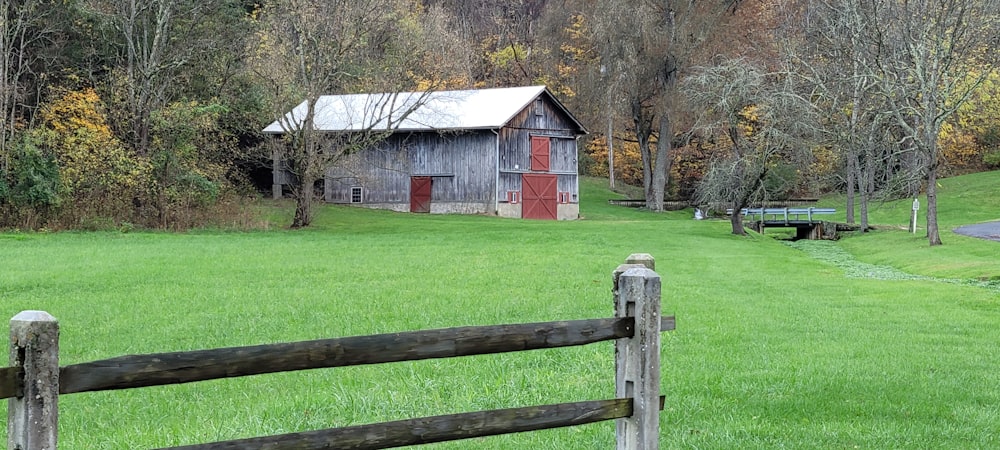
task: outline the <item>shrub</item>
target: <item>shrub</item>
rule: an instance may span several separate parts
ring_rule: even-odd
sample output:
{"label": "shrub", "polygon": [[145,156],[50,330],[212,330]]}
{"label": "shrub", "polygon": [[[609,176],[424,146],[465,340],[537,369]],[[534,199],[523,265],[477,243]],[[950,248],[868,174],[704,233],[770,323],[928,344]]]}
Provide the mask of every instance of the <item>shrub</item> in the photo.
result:
{"label": "shrub", "polygon": [[57,90],[52,100],[40,109],[41,126],[31,132],[39,144],[56,157],[61,185],[74,204],[69,208],[65,208],[62,219],[65,225],[74,227],[95,218],[99,221],[119,222],[130,218],[136,201],[150,176],[150,165],[147,159],[140,156],[126,146],[113,134],[106,117],[104,104],[92,88],[78,90]]}
{"label": "shrub", "polygon": [[28,135],[18,140],[13,147],[6,170],[0,172],[0,203],[3,207],[4,213],[1,217],[0,225],[33,228],[42,225],[45,219],[59,207],[61,201],[59,168],[54,157],[42,151]]}

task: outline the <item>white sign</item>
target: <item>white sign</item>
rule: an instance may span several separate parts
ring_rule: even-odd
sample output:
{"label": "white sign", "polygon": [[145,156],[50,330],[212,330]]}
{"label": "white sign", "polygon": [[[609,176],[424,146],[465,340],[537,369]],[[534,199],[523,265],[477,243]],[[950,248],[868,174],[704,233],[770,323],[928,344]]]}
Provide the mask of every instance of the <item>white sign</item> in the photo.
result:
{"label": "white sign", "polygon": [[912,210],[914,211],[918,211],[920,206],[919,200],[915,198],[912,205]]}

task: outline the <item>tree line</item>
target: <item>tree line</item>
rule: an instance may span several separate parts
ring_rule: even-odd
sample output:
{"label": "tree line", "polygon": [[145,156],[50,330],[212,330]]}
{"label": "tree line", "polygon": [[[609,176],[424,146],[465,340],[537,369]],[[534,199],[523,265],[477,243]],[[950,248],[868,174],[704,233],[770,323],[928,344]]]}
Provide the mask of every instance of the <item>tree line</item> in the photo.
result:
{"label": "tree line", "polygon": [[[1000,77],[997,73],[1000,0],[635,0],[355,0],[4,0],[0,22],[0,112],[0,226],[77,228],[135,226],[181,228],[234,219],[254,192],[253,170],[280,151],[295,176],[296,227],[311,221],[312,186],[336,156],[370,145],[385,133],[333,136],[293,133],[277,146],[259,130],[298,103],[324,94],[417,91],[545,84],[594,132],[580,153],[581,171],[641,186],[652,210],[671,197],[738,209],[764,199],[839,191],[847,193],[848,220],[866,225],[871,202],[927,193],[929,243],[940,243],[936,225],[936,179],[942,175],[1000,167]],[[733,215],[733,232],[743,233],[739,215]]]}

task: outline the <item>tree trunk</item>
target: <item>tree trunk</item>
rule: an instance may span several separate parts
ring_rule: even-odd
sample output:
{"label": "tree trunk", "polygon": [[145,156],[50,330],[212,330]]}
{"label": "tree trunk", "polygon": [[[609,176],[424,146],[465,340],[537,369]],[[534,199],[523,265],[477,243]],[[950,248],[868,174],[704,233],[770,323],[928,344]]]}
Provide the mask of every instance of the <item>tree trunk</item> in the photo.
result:
{"label": "tree trunk", "polygon": [[874,163],[872,159],[871,151],[866,151],[865,158],[864,167],[859,167],[857,172],[858,186],[860,194],[860,226],[862,232],[867,232],[869,227],[869,204],[871,197],[875,191],[875,184]]}
{"label": "tree trunk", "polygon": [[926,220],[927,226],[927,235],[930,246],[942,245],[939,233],[937,219],[937,196],[936,192],[937,176],[937,163],[932,163],[929,168],[927,174],[927,188],[926,186],[927,202]]}
{"label": "tree trunk", "polygon": [[608,124],[608,128],[606,136],[606,143],[608,155],[609,185],[610,189],[615,189],[615,175],[614,160],[613,129],[613,120],[609,111]]}
{"label": "tree trunk", "polygon": [[659,125],[659,133],[656,148],[656,155],[652,169],[652,206],[649,208],[654,211],[664,211],[664,206],[665,192],[671,165],[670,151],[671,147],[671,124],[669,115],[663,111],[660,116]]}
{"label": "tree trunk", "polygon": [[652,176],[651,153],[649,147],[649,135],[637,134],[643,166],[643,176],[644,192],[647,205],[647,208],[651,209],[654,208],[653,202],[654,202],[652,191]]}
{"label": "tree trunk", "polygon": [[313,190],[314,180],[308,180],[307,177],[300,178],[299,193],[296,197],[296,207],[295,212],[291,226],[293,229],[306,227],[311,224],[313,216]]}
{"label": "tree trunk", "polygon": [[644,191],[647,207],[652,209],[651,203],[653,199],[651,187],[652,185],[652,155],[649,147],[649,143],[652,132],[651,122],[646,120],[646,118],[641,101],[633,99],[631,103],[632,114],[632,118],[635,129],[635,133],[640,151],[643,168],[643,179]]}
{"label": "tree trunk", "polygon": [[[855,224],[855,208],[856,178],[857,172],[856,168],[857,164],[857,158],[852,149],[847,156],[847,164],[846,191],[847,195],[846,200],[846,222],[849,224]],[[856,184],[861,184],[860,182]]]}
{"label": "tree trunk", "polygon": [[740,210],[743,208],[733,208],[733,212],[730,216],[730,220],[732,229],[732,234],[736,235],[745,236],[746,234],[743,224],[743,217]]}

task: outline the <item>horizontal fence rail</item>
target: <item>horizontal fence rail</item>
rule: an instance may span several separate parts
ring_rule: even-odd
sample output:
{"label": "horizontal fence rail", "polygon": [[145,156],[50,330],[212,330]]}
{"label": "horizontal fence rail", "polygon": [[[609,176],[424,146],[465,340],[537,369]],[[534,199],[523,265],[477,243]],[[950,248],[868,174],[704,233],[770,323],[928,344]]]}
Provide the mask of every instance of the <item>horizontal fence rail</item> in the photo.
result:
{"label": "horizontal fence rail", "polygon": [[[305,448],[316,449],[351,449],[356,450],[377,449],[442,442],[456,440],[580,425],[622,418],[632,415],[634,399],[627,398],[504,409],[447,415],[347,427],[203,444],[164,448],[156,450],[289,450]],[[663,409],[663,396],[659,408]]]}
{"label": "horizontal fence rail", "polygon": [[0,368],[0,399],[8,397],[8,450],[56,449],[58,396],[75,393],[147,387],[281,372],[489,354],[586,345],[604,341],[615,341],[616,399],[534,406],[446,415],[170,448],[195,450],[250,449],[288,450],[345,448],[368,449],[396,447],[585,424],[616,419],[616,445],[619,450],[658,449],[658,414],[663,408],[663,398],[659,394],[659,332],[674,329],[675,318],[660,316],[660,277],[653,271],[654,261],[648,254],[634,254],[613,272],[614,318],[451,328],[192,351],[125,356],[62,367],[58,366],[59,322],[44,311],[24,311],[11,319],[10,367]]}
{"label": "horizontal fence rail", "polygon": [[[487,354],[584,345],[602,341],[632,337],[634,318],[609,318],[584,320],[511,325],[454,328],[286,343],[181,352],[126,356],[61,367],[59,393],[63,394],[157,386],[279,372]],[[19,367],[0,368],[0,399],[21,396],[23,373]],[[674,317],[664,317],[660,326],[661,331],[674,330]]]}
{"label": "horizontal fence rail", "polygon": [[4,368],[0,368],[0,399],[23,396],[23,388],[22,381],[24,377],[23,370],[19,367],[6,367]]}
{"label": "horizontal fence rail", "polygon": [[63,367],[60,371],[60,394],[166,385],[279,372],[421,360],[575,346],[628,337],[633,334],[634,318],[611,318],[526,324],[453,328],[242,347],[121,357]]}

